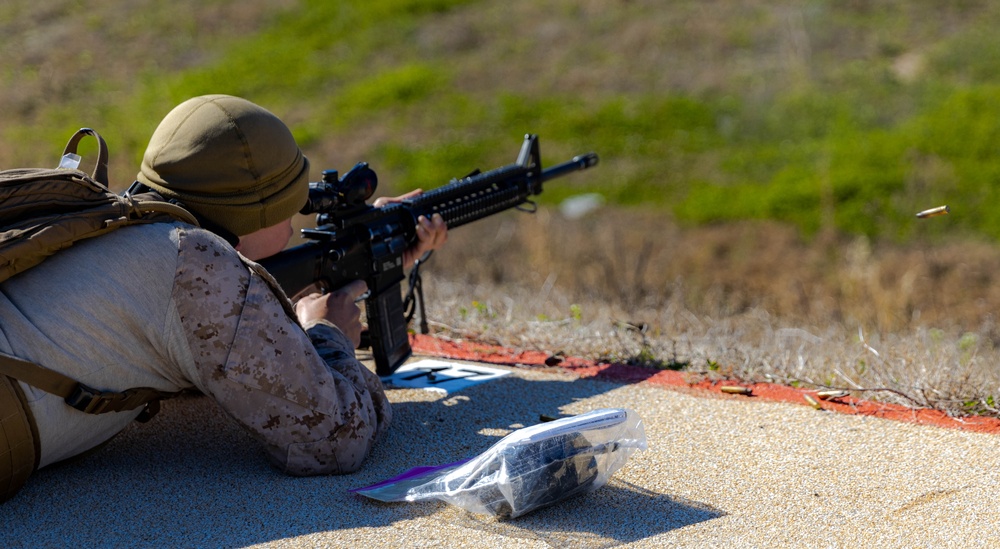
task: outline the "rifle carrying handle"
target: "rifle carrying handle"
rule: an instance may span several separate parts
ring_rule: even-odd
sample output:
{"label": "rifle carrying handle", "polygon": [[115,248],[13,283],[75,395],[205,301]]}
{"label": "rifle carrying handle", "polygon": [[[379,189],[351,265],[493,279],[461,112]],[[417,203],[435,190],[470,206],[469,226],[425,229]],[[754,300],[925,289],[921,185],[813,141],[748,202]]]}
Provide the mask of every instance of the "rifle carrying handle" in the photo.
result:
{"label": "rifle carrying handle", "polygon": [[98,158],[93,174],[94,180],[106,186],[109,186],[108,164],[109,154],[107,145],[104,139],[94,130],[90,128],[81,128],[70,138],[64,150],[64,155],[69,153],[76,154],[78,145],[82,138],[88,135],[92,136],[97,140],[99,145]]}

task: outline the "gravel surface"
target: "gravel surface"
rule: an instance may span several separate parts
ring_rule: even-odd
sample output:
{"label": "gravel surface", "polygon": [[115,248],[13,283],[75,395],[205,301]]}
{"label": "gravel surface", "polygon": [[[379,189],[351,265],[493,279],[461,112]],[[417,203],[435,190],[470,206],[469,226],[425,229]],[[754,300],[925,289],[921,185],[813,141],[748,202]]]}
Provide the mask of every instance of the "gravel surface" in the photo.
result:
{"label": "gravel surface", "polygon": [[[206,397],[193,396],[165,402],[163,412],[147,425],[135,424],[96,454],[37,472],[20,495],[0,507],[1,547],[81,546],[122,547],[465,547],[662,547],[666,546],[797,547],[980,547],[1000,544],[1000,506],[993,494],[1000,483],[1000,438],[992,435],[819,411],[807,406],[689,393],[643,383],[629,384],[576,377],[561,371],[518,368],[510,376],[445,396],[421,390],[390,390],[397,419],[362,471],[343,477],[292,478],[272,471],[259,448]],[[441,502],[383,504],[348,493],[348,489],[372,484],[415,466],[443,464],[480,453],[512,430],[537,423],[540,415],[574,414],[607,407],[627,407],[641,415],[650,449],[637,453],[598,491],[509,521],[473,514]]]}

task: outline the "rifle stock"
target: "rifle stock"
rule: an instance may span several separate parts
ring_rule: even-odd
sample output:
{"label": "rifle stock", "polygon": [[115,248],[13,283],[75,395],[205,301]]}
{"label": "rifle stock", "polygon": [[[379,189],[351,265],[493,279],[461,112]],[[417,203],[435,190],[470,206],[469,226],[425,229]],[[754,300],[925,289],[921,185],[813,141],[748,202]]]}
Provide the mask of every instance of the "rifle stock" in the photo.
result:
{"label": "rifle stock", "polygon": [[317,227],[301,231],[310,242],[288,249],[262,261],[262,265],[291,297],[311,287],[326,291],[338,288],[356,279],[366,280],[369,290],[365,305],[368,324],[367,337],[362,346],[370,346],[378,375],[390,375],[412,355],[407,329],[407,321],[400,283],[404,278],[403,251],[417,239],[416,230],[418,217],[440,214],[450,230],[460,226],[530,202],[530,197],[540,193],[546,181],[598,164],[597,154],[587,153],[548,169],[542,170],[537,135],[528,134],[515,163],[482,173],[475,173],[404,201],[376,208],[365,203],[377,187],[377,176],[365,163],[360,163],[340,179],[336,171],[325,171],[322,182],[310,183],[310,198],[302,213],[317,213]]}

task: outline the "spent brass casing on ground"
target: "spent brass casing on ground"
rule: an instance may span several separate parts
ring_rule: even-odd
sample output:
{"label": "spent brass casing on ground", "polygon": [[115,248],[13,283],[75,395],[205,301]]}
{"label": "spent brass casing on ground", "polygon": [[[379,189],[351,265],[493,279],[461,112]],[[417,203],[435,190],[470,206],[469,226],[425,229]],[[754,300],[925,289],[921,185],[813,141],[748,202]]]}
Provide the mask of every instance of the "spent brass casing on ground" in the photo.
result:
{"label": "spent brass casing on ground", "polygon": [[945,205],[921,211],[915,215],[919,218],[927,218],[942,215],[948,214],[950,210],[949,206]]}
{"label": "spent brass casing on ground", "polygon": [[749,395],[753,392],[749,387],[735,386],[723,386],[719,388],[722,392],[732,394],[738,394]]}
{"label": "spent brass casing on ground", "polygon": [[823,400],[839,398],[845,397],[849,395],[849,391],[839,390],[826,390],[822,391],[817,391],[817,397]]}

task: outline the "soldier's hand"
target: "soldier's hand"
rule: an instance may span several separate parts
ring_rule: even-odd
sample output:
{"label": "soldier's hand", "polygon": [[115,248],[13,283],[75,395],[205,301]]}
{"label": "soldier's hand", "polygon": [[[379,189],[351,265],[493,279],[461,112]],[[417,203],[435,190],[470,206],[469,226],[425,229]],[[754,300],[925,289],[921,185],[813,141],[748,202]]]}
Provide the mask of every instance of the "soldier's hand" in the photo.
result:
{"label": "soldier's hand", "polygon": [[361,310],[356,302],[368,291],[366,283],[361,280],[356,280],[344,286],[327,294],[312,293],[301,298],[295,303],[295,311],[300,323],[306,324],[312,321],[324,319],[332,323],[344,333],[352,342],[355,348],[360,344],[362,328],[360,317]]}
{"label": "soldier's hand", "polygon": [[[416,228],[418,240],[403,252],[404,267],[410,267],[427,252],[441,248],[447,242],[447,226],[440,214],[435,214],[429,219],[425,216],[419,216]],[[373,202],[373,206],[378,207],[393,203],[397,203],[421,194],[421,188],[397,197],[380,197]]]}

